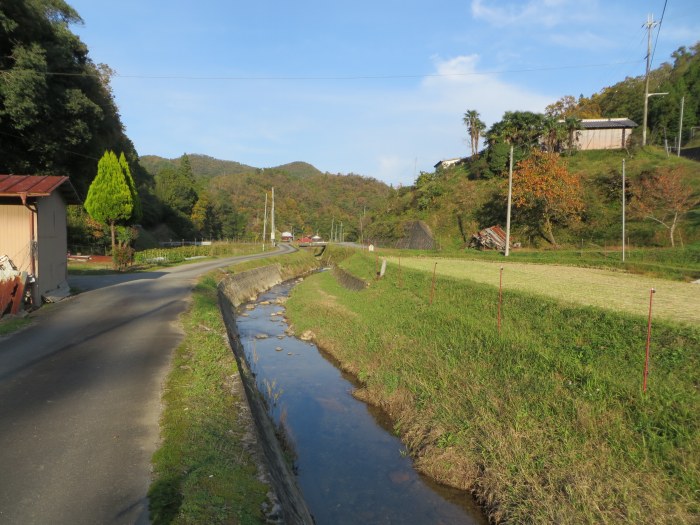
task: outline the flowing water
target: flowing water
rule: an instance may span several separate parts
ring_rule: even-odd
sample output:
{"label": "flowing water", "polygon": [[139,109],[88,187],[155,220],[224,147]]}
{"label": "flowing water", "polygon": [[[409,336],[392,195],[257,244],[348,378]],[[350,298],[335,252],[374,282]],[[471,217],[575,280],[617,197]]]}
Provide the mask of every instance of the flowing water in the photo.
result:
{"label": "flowing water", "polygon": [[259,389],[267,399],[274,422],[284,428],[288,443],[294,455],[294,464],[298,482],[308,506],[317,524],[487,524],[485,518],[466,493],[438,485],[416,472],[399,439],[392,434],[390,423],[381,412],[353,398],[351,393],[355,386],[350,378],[341,372],[311,344],[288,335],[283,306],[277,303],[288,295],[293,283],[284,283],[273,288],[259,297],[253,307],[237,317],[237,326],[250,368],[254,371]]}

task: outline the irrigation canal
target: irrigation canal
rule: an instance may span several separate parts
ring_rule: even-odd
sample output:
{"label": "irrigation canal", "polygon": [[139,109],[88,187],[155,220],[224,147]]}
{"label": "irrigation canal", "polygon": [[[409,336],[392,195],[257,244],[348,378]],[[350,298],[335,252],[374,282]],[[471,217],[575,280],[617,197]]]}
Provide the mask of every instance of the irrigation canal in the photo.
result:
{"label": "irrigation canal", "polygon": [[254,373],[259,390],[267,400],[274,423],[283,427],[294,457],[297,480],[310,511],[318,525],[367,523],[386,524],[486,524],[487,520],[465,492],[440,486],[416,472],[399,439],[392,434],[391,425],[383,413],[353,398],[351,394],[356,385],[319,352],[315,345],[288,335],[282,303],[291,290],[293,283],[283,283],[264,293],[237,318],[237,326],[249,366]]}

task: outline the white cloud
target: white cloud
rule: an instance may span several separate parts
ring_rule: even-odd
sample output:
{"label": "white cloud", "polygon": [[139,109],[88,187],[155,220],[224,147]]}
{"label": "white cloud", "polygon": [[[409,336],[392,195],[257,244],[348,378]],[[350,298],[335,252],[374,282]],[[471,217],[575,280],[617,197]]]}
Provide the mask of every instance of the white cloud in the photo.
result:
{"label": "white cloud", "polygon": [[581,2],[569,0],[530,0],[525,2],[521,1],[502,1],[472,0],[471,11],[474,18],[484,20],[493,25],[501,27],[517,24],[527,24],[548,27],[554,27],[564,22],[568,23],[577,18],[587,18],[595,2]]}

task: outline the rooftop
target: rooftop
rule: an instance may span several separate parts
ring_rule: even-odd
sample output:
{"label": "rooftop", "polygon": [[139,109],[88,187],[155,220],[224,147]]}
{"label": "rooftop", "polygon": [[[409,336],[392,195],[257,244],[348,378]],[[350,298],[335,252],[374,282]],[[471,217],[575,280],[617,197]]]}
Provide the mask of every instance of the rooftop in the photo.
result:
{"label": "rooftop", "polygon": [[50,195],[58,189],[68,204],[80,204],[81,201],[75,189],[67,176],[48,176],[26,175],[0,175],[0,197],[45,197]]}
{"label": "rooftop", "polygon": [[618,128],[630,128],[637,127],[637,124],[633,121],[627,118],[603,118],[599,119],[581,119],[581,129],[595,129]]}

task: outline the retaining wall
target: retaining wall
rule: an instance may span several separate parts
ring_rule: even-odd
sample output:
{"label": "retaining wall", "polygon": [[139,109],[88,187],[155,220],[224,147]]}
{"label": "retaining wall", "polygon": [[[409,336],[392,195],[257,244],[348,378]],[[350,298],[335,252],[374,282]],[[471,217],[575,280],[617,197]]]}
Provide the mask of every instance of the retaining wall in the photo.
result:
{"label": "retaining wall", "polygon": [[358,291],[363,290],[368,287],[368,283],[343,269],[337,266],[333,266],[333,272],[334,276],[339,283],[346,288],[354,291]]}
{"label": "retaining wall", "polygon": [[[248,366],[240,340],[235,319],[236,307],[255,298],[259,293],[282,282],[282,271],[279,265],[271,265],[228,276],[218,284],[218,301],[227,330],[230,345],[234,354],[248,401],[268,467],[272,486],[280,503],[284,522],[291,525],[315,523],[307,507],[290,466],[285,459],[282,448],[277,438],[274,426],[269,416],[264,402],[256,386],[255,378]],[[285,277],[292,277],[285,271]]]}

